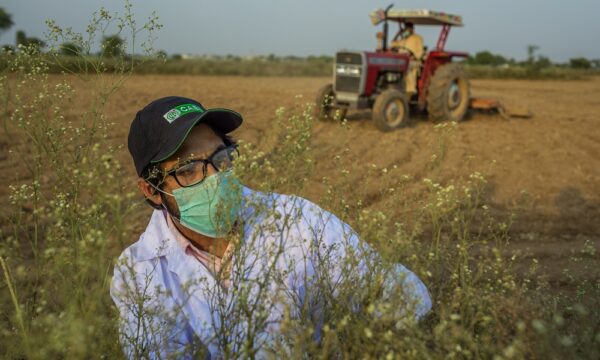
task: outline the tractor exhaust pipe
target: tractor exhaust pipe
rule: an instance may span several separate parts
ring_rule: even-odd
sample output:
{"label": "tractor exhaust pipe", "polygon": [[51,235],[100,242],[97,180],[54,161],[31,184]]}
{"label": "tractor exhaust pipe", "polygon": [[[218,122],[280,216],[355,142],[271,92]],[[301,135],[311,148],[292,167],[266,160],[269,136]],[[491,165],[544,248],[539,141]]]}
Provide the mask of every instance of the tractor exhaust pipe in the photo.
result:
{"label": "tractor exhaust pipe", "polygon": [[384,17],[383,34],[382,45],[382,49],[384,52],[387,51],[388,28],[387,14],[389,10],[393,7],[393,3],[392,2],[384,11]]}

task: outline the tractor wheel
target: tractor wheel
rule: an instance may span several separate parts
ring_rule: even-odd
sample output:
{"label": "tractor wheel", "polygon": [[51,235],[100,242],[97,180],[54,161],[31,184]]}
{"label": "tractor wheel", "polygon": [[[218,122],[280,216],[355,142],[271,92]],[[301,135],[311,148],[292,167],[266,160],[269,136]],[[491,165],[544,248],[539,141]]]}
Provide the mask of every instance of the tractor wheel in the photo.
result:
{"label": "tractor wheel", "polygon": [[427,108],[430,118],[435,121],[442,121],[446,120],[455,121],[459,121],[463,120],[467,112],[469,106],[470,92],[470,84],[461,66],[457,64],[449,63],[439,67],[434,74],[430,82],[427,98]]}
{"label": "tractor wheel", "polygon": [[388,89],[377,96],[373,106],[372,119],[378,129],[384,132],[388,132],[398,128],[407,126],[409,123],[409,110],[407,98],[404,93],[394,89]]}
{"label": "tractor wheel", "polygon": [[347,107],[338,107],[334,105],[335,101],[335,95],[332,84],[329,84],[324,86],[318,91],[316,99],[315,115],[317,119],[324,121],[333,120],[343,120],[347,112]]}

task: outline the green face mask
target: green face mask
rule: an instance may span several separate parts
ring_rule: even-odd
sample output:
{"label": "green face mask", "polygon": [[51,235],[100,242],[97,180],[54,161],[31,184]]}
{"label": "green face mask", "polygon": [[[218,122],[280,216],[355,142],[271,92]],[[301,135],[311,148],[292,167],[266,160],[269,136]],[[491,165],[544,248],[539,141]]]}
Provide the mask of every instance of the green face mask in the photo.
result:
{"label": "green face mask", "polygon": [[227,235],[232,229],[241,206],[241,184],[231,171],[222,171],[214,174],[208,177],[199,184],[188,187],[183,187],[173,191],[173,195],[179,208],[180,214],[180,223],[190,229],[204,235],[215,238]]}

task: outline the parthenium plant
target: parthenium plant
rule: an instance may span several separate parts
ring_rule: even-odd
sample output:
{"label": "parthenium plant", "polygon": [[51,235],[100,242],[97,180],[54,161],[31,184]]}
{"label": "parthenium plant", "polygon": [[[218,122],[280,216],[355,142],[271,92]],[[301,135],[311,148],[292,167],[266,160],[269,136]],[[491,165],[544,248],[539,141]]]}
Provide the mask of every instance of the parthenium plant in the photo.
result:
{"label": "parthenium plant", "polygon": [[[84,358],[120,354],[114,312],[107,290],[115,249],[128,243],[131,230],[127,217],[135,205],[132,192],[125,186],[121,165],[115,158],[122,146],[109,141],[114,124],[103,108],[131,73],[129,58],[137,51],[136,39],[146,36],[144,51],[150,51],[155,31],[159,26],[154,17],[140,27],[136,26],[130,4],[126,2],[125,15],[119,16],[102,10],[95,14],[85,36],[68,29],[62,29],[53,22],[49,22],[48,40],[51,50],[45,54],[21,45],[14,54],[2,54],[7,65],[1,74],[2,124],[13,170],[4,180],[10,183],[6,211],[3,217],[0,250],[3,275],[2,287],[10,291],[0,296],[3,323],[0,340],[3,357],[51,358],[66,357]],[[61,41],[69,41],[88,53],[115,23],[120,35],[125,36],[130,46],[124,56],[113,60],[122,64],[116,73],[107,75],[101,62],[89,56],[81,56],[77,74],[92,92],[91,98],[80,104],[72,84],[73,76],[48,76],[48,68],[59,66],[62,59],[54,51]],[[78,116],[71,115],[76,107]]]}

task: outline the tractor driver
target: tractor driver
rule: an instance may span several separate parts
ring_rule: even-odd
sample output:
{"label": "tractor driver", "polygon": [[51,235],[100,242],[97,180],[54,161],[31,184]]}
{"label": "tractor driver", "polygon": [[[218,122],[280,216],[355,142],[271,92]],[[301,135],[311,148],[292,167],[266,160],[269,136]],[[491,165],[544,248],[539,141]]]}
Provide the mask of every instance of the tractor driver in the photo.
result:
{"label": "tractor driver", "polygon": [[414,24],[409,22],[408,21],[398,34],[402,37],[400,40],[393,40],[391,44],[393,49],[395,49],[401,53],[410,53],[411,59],[405,81],[407,94],[411,95],[417,93],[417,75],[421,65],[421,60],[424,54],[423,38],[414,32]]}

